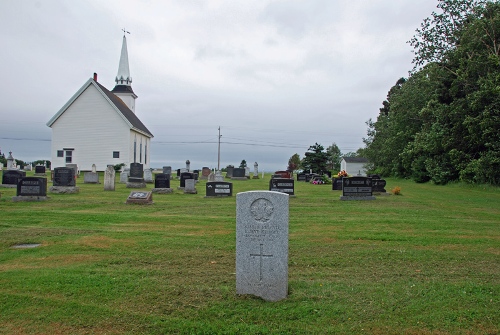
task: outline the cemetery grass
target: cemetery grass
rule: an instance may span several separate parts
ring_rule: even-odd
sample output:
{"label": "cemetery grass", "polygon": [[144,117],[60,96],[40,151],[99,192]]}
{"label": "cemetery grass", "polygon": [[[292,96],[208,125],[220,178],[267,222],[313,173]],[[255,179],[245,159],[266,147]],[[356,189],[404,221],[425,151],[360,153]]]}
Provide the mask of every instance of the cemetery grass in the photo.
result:
{"label": "cemetery grass", "polygon": [[[103,185],[83,184],[82,176],[78,181],[80,194],[50,194],[47,202],[11,202],[16,189],[0,188],[0,334],[328,334],[498,334],[500,330],[500,189],[456,184],[441,186],[394,179],[387,179],[387,191],[399,185],[402,195],[380,196],[374,201],[339,201],[340,191],[331,191],[331,185],[317,185],[295,182],[296,197],[290,199],[289,278],[289,298],[272,304],[251,296],[240,296],[235,293],[235,197],[219,199],[205,198],[205,181],[197,183],[198,195],[184,194],[176,189],[179,181],[173,180],[174,194],[153,195],[154,204],[143,206],[124,204],[130,190],[117,182],[115,192],[103,192]],[[233,181],[234,193],[251,190],[267,190],[269,178],[268,174],[263,180]],[[40,243],[40,247],[28,249],[12,249],[13,244]]]}

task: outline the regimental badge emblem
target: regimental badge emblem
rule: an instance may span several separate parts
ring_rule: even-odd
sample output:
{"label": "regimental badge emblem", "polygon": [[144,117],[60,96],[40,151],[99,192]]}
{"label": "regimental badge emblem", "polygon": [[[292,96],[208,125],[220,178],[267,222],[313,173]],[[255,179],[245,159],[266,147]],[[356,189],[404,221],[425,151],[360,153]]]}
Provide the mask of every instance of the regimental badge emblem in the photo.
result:
{"label": "regimental badge emblem", "polygon": [[250,211],[252,216],[255,220],[263,223],[268,222],[271,218],[274,211],[274,208],[272,204],[269,200],[262,198],[256,200],[252,203],[250,207]]}

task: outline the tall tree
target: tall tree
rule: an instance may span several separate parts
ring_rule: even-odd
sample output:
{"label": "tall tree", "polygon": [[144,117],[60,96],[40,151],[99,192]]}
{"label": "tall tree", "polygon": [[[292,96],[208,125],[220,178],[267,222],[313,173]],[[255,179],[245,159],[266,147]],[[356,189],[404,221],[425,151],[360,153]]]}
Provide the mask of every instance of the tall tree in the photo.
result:
{"label": "tall tree", "polygon": [[331,144],[326,150],[327,156],[327,168],[330,170],[336,171],[336,172],[340,171],[342,154],[340,149],[336,144],[336,143]]}
{"label": "tall tree", "polygon": [[240,164],[239,167],[239,168],[243,168],[247,167],[247,163],[246,160],[243,159]]}
{"label": "tall tree", "polygon": [[302,166],[306,171],[311,170],[315,173],[321,174],[327,172],[327,165],[328,157],[323,146],[317,143],[313,144],[315,145],[310,146],[308,150],[304,155],[305,156],[301,162]]}

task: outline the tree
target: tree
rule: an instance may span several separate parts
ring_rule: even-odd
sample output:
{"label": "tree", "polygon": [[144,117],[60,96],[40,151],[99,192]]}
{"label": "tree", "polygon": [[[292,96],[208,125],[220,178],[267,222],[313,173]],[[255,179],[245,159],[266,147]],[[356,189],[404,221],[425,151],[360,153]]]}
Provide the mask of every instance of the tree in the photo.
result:
{"label": "tree", "polygon": [[334,143],[326,149],[327,157],[327,167],[329,170],[333,170],[337,172],[340,171],[342,154],[340,149],[339,148],[336,144],[337,143]]}
{"label": "tree", "polygon": [[247,163],[246,160],[243,159],[240,164],[239,168],[243,168],[247,167]]}
{"label": "tree", "polygon": [[315,143],[315,145],[309,147],[308,151],[306,152],[301,164],[305,171],[311,170],[315,173],[322,174],[327,171],[327,166],[328,156],[324,149],[322,145]]}
{"label": "tree", "polygon": [[295,154],[291,156],[288,162],[287,172],[288,171],[292,172],[294,171],[298,169],[299,169],[301,161],[300,158],[299,154],[295,153]]}

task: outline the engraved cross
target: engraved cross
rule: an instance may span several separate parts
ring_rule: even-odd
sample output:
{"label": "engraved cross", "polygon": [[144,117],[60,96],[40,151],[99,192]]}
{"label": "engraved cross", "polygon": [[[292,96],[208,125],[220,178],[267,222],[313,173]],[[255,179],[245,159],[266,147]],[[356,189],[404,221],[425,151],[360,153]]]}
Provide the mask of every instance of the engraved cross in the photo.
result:
{"label": "engraved cross", "polygon": [[260,253],[258,254],[250,254],[250,256],[255,257],[257,257],[258,255],[260,262],[260,281],[262,281],[263,277],[262,269],[263,263],[263,257],[273,257],[273,255],[267,255],[263,253],[263,244],[260,244]]}

